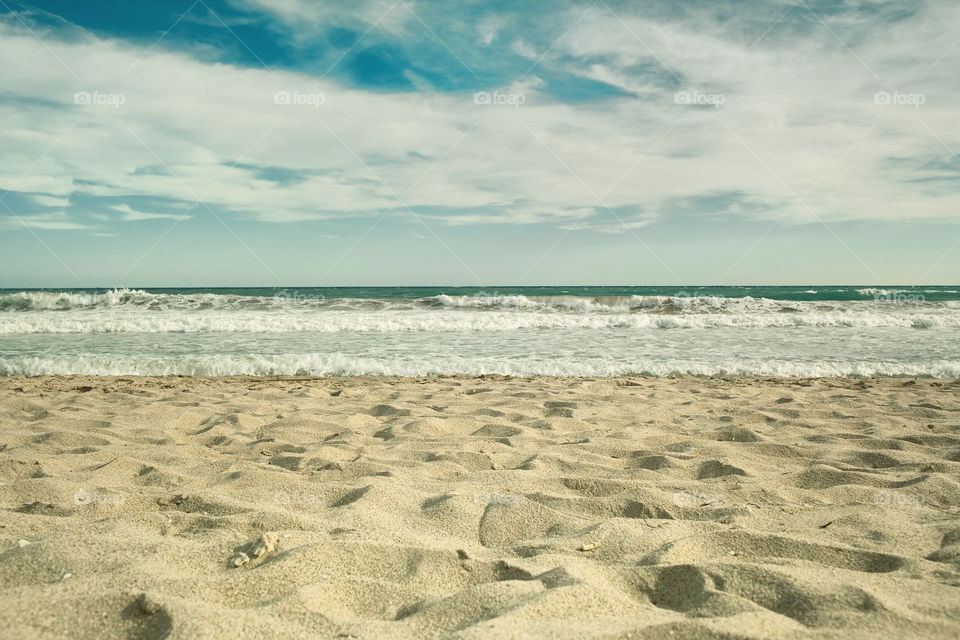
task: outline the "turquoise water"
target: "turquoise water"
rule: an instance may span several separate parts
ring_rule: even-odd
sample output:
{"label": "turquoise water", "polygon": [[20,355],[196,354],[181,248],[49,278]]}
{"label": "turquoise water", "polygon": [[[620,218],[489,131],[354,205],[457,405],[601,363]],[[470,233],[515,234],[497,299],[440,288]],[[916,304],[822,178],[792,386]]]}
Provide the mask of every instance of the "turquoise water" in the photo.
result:
{"label": "turquoise water", "polygon": [[881,375],[960,377],[960,286],[880,287],[456,287],[332,288],[0,290],[0,375],[55,373],[249,375],[394,375],[481,374],[604,376],[630,374],[762,375],[767,376]]}

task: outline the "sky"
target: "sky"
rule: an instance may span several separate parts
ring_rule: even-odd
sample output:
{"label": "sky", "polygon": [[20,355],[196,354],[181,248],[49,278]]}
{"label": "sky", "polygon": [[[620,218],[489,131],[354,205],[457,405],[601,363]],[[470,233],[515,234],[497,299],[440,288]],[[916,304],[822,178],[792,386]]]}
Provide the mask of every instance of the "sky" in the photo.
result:
{"label": "sky", "polygon": [[137,0],[0,1],[0,287],[787,284],[959,284],[960,265],[960,4],[954,0],[485,0]]}

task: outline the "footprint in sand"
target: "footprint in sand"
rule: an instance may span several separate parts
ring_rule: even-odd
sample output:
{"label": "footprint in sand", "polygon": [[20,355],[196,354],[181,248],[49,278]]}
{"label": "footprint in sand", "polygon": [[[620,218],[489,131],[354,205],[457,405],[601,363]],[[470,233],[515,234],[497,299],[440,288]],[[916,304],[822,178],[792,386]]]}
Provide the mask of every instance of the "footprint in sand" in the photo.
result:
{"label": "footprint in sand", "polygon": [[553,417],[574,418],[573,411],[577,406],[577,402],[563,401],[549,401],[544,403],[545,415],[547,417]]}
{"label": "footprint in sand", "polygon": [[373,407],[369,410],[369,415],[376,417],[390,417],[407,416],[411,415],[411,411],[408,409],[401,409],[385,404],[381,404]]}

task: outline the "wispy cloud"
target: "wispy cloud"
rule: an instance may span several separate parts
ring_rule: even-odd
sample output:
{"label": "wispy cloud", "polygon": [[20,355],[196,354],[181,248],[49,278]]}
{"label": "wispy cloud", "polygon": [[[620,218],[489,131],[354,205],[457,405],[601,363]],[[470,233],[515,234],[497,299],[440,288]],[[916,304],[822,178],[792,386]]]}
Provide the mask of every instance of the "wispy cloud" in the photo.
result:
{"label": "wispy cloud", "polygon": [[[37,209],[16,210],[37,229],[85,229],[88,216],[110,212],[103,225],[150,220],[176,221],[213,211],[221,219],[280,224],[379,218],[418,223],[405,210],[424,212],[429,223],[448,227],[541,225],[592,233],[653,227],[680,216],[673,204],[685,199],[705,215],[716,215],[730,222],[782,220],[784,224],[857,221],[957,222],[960,136],[955,122],[960,90],[952,75],[960,62],[960,4],[936,0],[909,6],[874,2],[788,4],[775,0],[751,4],[684,2],[556,2],[548,16],[537,2],[507,6],[467,3],[453,12],[432,3],[370,0],[353,4],[263,0],[230,0],[235,14],[227,23],[246,30],[231,35],[204,11],[179,23],[221,28],[231,43],[254,32],[284,52],[265,57],[278,64],[225,64],[168,39],[153,47],[139,39],[77,31],[65,23],[47,20],[41,33],[29,12],[0,22],[0,59],[21,61],[0,67],[0,116],[6,125],[0,135],[0,187],[32,197],[32,205],[65,210],[52,218]],[[731,193],[750,206],[720,207],[711,196]],[[645,213],[611,221],[608,210]],[[72,121],[76,127],[54,145]]]}
{"label": "wispy cloud", "polygon": [[184,214],[156,213],[152,213],[139,211],[125,204],[111,206],[111,209],[122,214],[119,218],[124,221],[138,221],[163,219],[176,220],[186,220],[192,218],[192,215]]}
{"label": "wispy cloud", "polygon": [[2,215],[6,212],[0,212],[0,218],[2,226],[7,229],[25,228],[55,231],[68,230],[77,230],[90,229],[90,226],[72,220],[63,212],[45,214],[23,215]]}

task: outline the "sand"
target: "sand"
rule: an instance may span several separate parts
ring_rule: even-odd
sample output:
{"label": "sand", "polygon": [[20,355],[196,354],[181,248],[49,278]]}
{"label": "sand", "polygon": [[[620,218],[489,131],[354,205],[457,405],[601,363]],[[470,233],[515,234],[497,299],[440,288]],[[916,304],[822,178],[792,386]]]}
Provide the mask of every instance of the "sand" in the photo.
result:
{"label": "sand", "polygon": [[6,638],[869,638],[960,638],[960,381],[887,379],[762,380],[758,379],[356,378],[338,379],[46,377],[0,379],[0,635]]}

